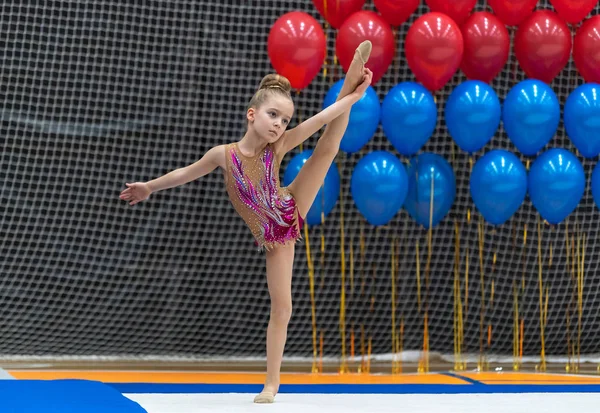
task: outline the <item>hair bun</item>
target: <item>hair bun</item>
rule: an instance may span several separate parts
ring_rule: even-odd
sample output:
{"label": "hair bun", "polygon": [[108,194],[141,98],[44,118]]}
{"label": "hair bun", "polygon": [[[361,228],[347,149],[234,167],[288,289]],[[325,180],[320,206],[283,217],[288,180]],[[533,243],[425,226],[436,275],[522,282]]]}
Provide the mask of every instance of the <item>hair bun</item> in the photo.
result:
{"label": "hair bun", "polygon": [[285,93],[289,94],[291,91],[291,84],[287,78],[278,74],[267,74],[261,81],[259,86],[259,90],[264,89],[278,88],[282,89]]}

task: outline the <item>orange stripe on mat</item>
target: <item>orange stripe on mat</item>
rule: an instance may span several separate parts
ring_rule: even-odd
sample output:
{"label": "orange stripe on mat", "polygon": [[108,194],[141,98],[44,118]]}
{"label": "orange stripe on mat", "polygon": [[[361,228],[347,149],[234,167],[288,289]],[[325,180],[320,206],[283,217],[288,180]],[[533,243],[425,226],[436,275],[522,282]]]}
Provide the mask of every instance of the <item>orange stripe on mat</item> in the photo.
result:
{"label": "orange stripe on mat", "polygon": [[[355,374],[326,374],[282,373],[282,384],[452,384],[465,385],[471,384],[460,377],[477,381],[484,384],[538,384],[542,385],[561,384],[600,384],[600,377],[588,376],[575,376],[539,373],[510,373],[506,372],[496,373],[490,372],[484,373],[456,373],[452,376],[434,373],[427,374],[383,375]],[[68,370],[51,371],[43,370],[10,370],[9,374],[18,379],[40,380],[73,379],[92,380],[109,383],[157,383],[190,384],[202,383],[207,384],[263,384],[265,377],[265,373],[230,373],[208,372],[181,372],[131,371],[90,371]]]}
{"label": "orange stripe on mat", "polygon": [[[47,371],[19,370],[12,370],[7,372],[17,379],[38,380],[75,379],[93,380],[108,383],[157,383],[190,384],[200,383],[207,384],[263,384],[266,375],[262,373],[239,373],[227,374],[223,373],[165,372],[131,371],[79,371],[75,370]],[[458,378],[439,374],[403,375],[334,374],[293,374],[285,373],[281,375],[282,384],[454,384],[465,385],[469,383]]]}

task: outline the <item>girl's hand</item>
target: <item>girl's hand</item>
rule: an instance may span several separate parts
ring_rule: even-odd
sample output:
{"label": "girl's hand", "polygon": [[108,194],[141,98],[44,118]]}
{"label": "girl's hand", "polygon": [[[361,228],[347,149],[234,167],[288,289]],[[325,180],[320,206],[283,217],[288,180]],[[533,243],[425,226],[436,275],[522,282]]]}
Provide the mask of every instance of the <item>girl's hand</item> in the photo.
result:
{"label": "girl's hand", "polygon": [[371,84],[373,75],[372,71],[366,68],[365,67],[362,81],[357,87],[353,93],[357,101],[361,99],[369,86]]}
{"label": "girl's hand", "polygon": [[137,182],[135,183],[126,183],[127,189],[123,190],[120,195],[120,199],[127,201],[130,201],[129,205],[134,205],[148,198],[152,192],[146,183]]}

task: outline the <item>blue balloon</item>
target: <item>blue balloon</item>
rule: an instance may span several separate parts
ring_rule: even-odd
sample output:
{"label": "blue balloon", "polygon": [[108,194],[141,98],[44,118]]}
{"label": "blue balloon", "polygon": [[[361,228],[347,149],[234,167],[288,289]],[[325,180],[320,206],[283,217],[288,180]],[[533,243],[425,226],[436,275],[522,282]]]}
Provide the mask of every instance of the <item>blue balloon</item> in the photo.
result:
{"label": "blue balloon", "polygon": [[591,83],[578,86],[569,96],[566,102],[564,110],[564,122],[567,133],[571,140],[582,155],[587,158],[592,158],[600,155],[600,85]]}
{"label": "blue balloon", "polygon": [[[307,224],[312,225],[316,225],[321,224],[321,213],[323,212],[325,217],[329,214],[335,206],[339,197],[340,187],[340,175],[334,162],[330,167],[325,178],[324,183],[321,187],[305,219]],[[283,177],[283,182],[284,186],[288,186],[296,177],[305,163],[312,154],[314,150],[306,150],[294,156],[288,164]]]}
{"label": "blue balloon", "polygon": [[[369,86],[361,99],[352,106],[348,126],[340,144],[340,149],[348,153],[354,153],[359,151],[374,135],[379,125],[380,120],[381,106],[378,95],[373,88]],[[343,78],[332,86],[324,98],[323,109],[324,109],[335,103],[343,84]]]}
{"label": "blue balloon", "polygon": [[598,163],[595,167],[592,173],[591,184],[591,189],[592,195],[597,207],[600,209],[600,163]]}
{"label": "blue balloon", "polygon": [[358,209],[371,225],[385,225],[392,219],[401,208],[407,193],[408,179],[404,165],[391,153],[384,151],[375,151],[364,156],[357,164],[353,172],[351,180],[351,194]]}
{"label": "blue balloon", "polygon": [[503,150],[492,150],[476,162],[471,172],[470,187],[471,195],[477,208],[488,222],[495,225],[500,225],[507,221],[521,206],[527,193],[527,171],[517,156],[510,152]]}
{"label": "blue balloon", "polygon": [[434,132],[437,122],[437,108],[433,96],[424,86],[414,82],[403,82],[392,88],[385,97],[382,104],[381,119],[383,131],[388,139],[399,153],[405,155],[411,155],[417,152],[424,145]]}
{"label": "blue balloon", "polygon": [[[408,169],[409,180],[407,197],[404,206],[411,217],[419,224],[428,229],[430,228],[430,205],[433,197],[433,210],[431,214],[432,227],[437,225],[447,214],[454,202],[456,194],[456,183],[455,176],[450,164],[441,156],[431,153],[423,153],[411,159]],[[433,184],[433,195],[432,192],[432,182]]]}
{"label": "blue balloon", "polygon": [[544,82],[533,79],[529,79],[516,84],[509,92],[503,105],[503,121],[506,132],[519,151],[525,155],[533,155],[539,152],[550,140],[556,132],[560,119],[560,104],[554,91]]}
{"label": "blue balloon", "polygon": [[533,204],[543,218],[551,224],[557,224],[564,220],[578,205],[583,195],[585,187],[585,175],[582,165],[574,154],[564,149],[554,148],[542,153],[531,166],[528,179],[529,195]]}
{"label": "blue balloon", "polygon": [[461,149],[469,153],[478,151],[489,142],[496,132],[500,124],[501,116],[501,105],[497,95],[489,85],[481,81],[475,80],[469,80],[456,87],[448,99],[445,110],[445,120],[450,134]]}

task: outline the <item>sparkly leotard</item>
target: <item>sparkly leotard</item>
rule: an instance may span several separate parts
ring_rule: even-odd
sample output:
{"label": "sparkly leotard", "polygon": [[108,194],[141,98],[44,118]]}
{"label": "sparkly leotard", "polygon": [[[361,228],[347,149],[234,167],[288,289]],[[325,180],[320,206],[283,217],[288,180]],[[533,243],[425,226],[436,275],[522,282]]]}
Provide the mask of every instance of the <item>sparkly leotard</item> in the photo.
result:
{"label": "sparkly leotard", "polygon": [[226,145],[226,184],[229,197],[235,209],[245,222],[251,231],[259,248],[268,250],[279,244],[284,244],[295,241],[301,238],[301,229],[303,221],[299,214],[294,197],[286,187],[280,187],[279,170],[281,161],[270,144],[265,147],[259,154],[251,158],[243,155],[239,149],[237,143]]}

